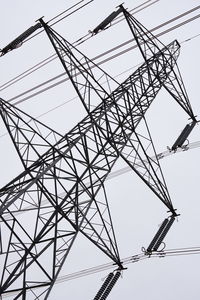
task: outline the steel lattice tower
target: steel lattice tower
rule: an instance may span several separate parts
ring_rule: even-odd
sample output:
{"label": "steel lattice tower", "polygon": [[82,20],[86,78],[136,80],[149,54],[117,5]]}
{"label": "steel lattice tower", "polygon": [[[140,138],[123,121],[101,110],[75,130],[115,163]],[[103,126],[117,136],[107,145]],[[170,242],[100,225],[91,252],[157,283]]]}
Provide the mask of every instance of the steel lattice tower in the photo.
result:
{"label": "steel lattice tower", "polygon": [[[129,27],[144,59],[144,63],[121,84],[115,83],[117,87],[112,91],[102,86],[93,74],[93,68],[97,69],[101,78],[113,80],[111,77],[40,19],[37,28],[43,26],[61,62],[87,113],[86,117],[67,133],[62,135],[2,99],[0,103],[0,113],[25,170],[0,190],[0,258],[4,266],[1,275],[1,285],[0,290],[1,296],[7,293],[14,293],[14,299],[47,299],[52,287],[70,251],[78,233],[81,233],[109,257],[118,266],[119,270],[123,269],[115,236],[110,212],[106,196],[98,199],[99,192],[104,192],[104,182],[119,156],[132,168],[166,206],[174,219],[176,214],[170,198],[145,118],[145,114],[162,87],[166,89],[196,123],[176,62],[179,55],[180,45],[176,40],[165,46],[125,10],[121,4],[118,10],[111,15],[94,30],[94,34],[104,28],[111,19],[120,13],[124,14]],[[93,97],[98,98],[100,102],[95,109],[91,109]],[[143,123],[146,129],[146,133],[140,133],[138,125]],[[31,219],[31,225],[23,215],[24,210]],[[150,157],[154,152],[154,159]]]}

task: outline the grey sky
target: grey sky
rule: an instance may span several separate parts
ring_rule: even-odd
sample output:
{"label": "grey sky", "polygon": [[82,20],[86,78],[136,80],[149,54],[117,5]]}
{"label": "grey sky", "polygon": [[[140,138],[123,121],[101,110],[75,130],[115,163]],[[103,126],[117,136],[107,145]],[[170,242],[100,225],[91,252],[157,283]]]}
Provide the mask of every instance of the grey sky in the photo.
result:
{"label": "grey sky", "polygon": [[[167,215],[165,207],[141,181],[134,173],[130,172],[107,182],[107,190],[116,234],[119,248],[122,258],[140,253],[141,247],[149,244],[159,225]],[[153,300],[196,299],[199,294],[199,264],[200,256],[188,256],[145,260],[132,265],[130,264],[108,298],[115,300],[123,299]],[[200,242],[198,229],[200,224],[199,183],[199,149],[196,149],[168,157],[162,161],[162,166],[172,200],[175,207],[181,215],[170,231],[166,239],[167,249],[175,248],[200,246]],[[8,0],[3,3],[0,15],[0,26],[1,30],[0,49],[29,27],[41,16],[45,16],[46,21],[53,17],[75,3],[75,1],[27,1],[23,0],[15,1]],[[199,18],[192,22],[160,37],[161,41],[166,44],[177,38],[181,43],[181,54],[178,62],[189,96],[194,112],[199,117],[200,113],[199,98],[199,76],[200,62],[199,57],[200,37],[185,41],[192,37],[199,34]],[[161,91],[147,114],[149,124],[158,152],[166,150],[166,146],[171,146],[188,121],[188,117],[166,92]],[[53,53],[51,46],[45,35],[41,35],[26,43],[20,48],[0,58],[1,69],[0,86]],[[72,42],[86,34],[97,25],[119,5],[119,1],[94,0],[90,5],[61,22],[54,28]],[[136,14],[136,18],[149,29],[154,27],[200,4],[198,0],[160,0],[153,5]],[[55,285],[49,299],[57,299],[84,300],[93,298],[109,271],[106,271],[75,280]],[[109,262],[108,258],[81,236],[78,237],[60,275],[66,274],[90,267]],[[75,94],[67,84],[63,83],[57,87],[21,103],[19,107],[35,117],[40,115],[60,104],[73,98]],[[80,49],[91,58],[131,38],[131,35],[124,21],[80,45]],[[41,121],[63,133],[68,130],[85,116],[80,101],[76,99],[40,118]],[[63,72],[58,59],[43,68],[8,88],[1,91],[0,96],[7,100]],[[8,136],[0,137],[0,165],[2,172],[0,179],[1,186],[18,174],[22,169]],[[114,77],[137,64],[142,60],[134,50],[101,66]],[[124,6],[130,9],[140,5],[142,1],[127,0]],[[190,137],[191,142],[200,140],[199,129],[197,125]],[[131,70],[116,78],[120,82],[128,76]],[[181,22],[199,13],[199,10],[181,19]],[[0,120],[0,135],[6,132],[4,126]],[[115,170],[126,165],[120,160],[116,165]],[[164,30],[180,22],[177,21],[161,29]]]}

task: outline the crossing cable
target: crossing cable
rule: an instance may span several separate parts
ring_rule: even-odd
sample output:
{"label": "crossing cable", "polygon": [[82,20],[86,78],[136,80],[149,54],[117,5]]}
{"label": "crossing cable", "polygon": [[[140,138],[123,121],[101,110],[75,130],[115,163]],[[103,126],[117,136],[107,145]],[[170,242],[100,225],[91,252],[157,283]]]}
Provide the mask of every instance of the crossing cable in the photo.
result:
{"label": "crossing cable", "polygon": [[[51,26],[53,26],[59,22],[73,14],[89,4],[95,0],[90,0],[90,1],[77,8],[71,12],[70,12],[65,16],[63,17],[51,24]],[[51,22],[65,13],[76,7],[76,6],[85,1],[86,0],[82,0],[80,1],[68,8],[51,19],[46,23],[51,23]],[[40,34],[44,31],[43,29],[38,32],[37,30],[37,33],[31,35],[31,37],[27,37],[23,42],[23,44]]]}
{"label": "crossing cable", "polygon": [[[167,251],[163,251],[158,253],[153,253],[151,257],[165,257],[166,255],[169,256],[187,255],[192,254],[200,254],[200,250],[198,247],[195,251],[193,250],[185,250],[177,251],[175,248],[172,252],[172,250],[168,252]],[[138,260],[142,260],[142,257],[141,255],[141,259]],[[137,258],[135,258],[136,260],[137,262]],[[132,261],[132,263],[134,262],[136,261]],[[187,249],[186,247],[185,249]]]}
{"label": "crossing cable", "polygon": [[[63,73],[62,73],[58,75],[24,92],[16,96],[9,99],[8,98],[8,102],[10,102],[19,98],[45,85],[67,74]],[[69,79],[65,78],[42,89],[26,97],[21,99],[14,103],[14,105],[16,105],[29,99],[52,88],[65,82]],[[195,16],[170,28],[155,35],[155,37],[159,37],[186,24],[191,22],[200,17],[200,14],[199,14]],[[128,48],[101,61],[96,64],[99,66],[107,62],[130,51],[136,48],[137,46],[135,45]],[[100,57],[121,47],[124,46],[124,43],[120,45],[103,53],[92,59],[94,61]]]}
{"label": "crossing cable", "polygon": [[[81,0],[76,4],[68,9],[59,14],[53,18],[51,19],[47,22],[45,22],[51,26],[51,27],[63,20],[67,17],[68,17],[75,12],[76,12],[85,6],[86,6],[95,0],[91,0],[85,4],[78,8],[72,12],[63,17],[51,24],[48,23],[50,23],[57,18],[62,15],[66,12],[70,10],[70,9],[84,1],[85,0]],[[36,36],[42,33],[44,31],[43,29],[39,32],[38,32],[34,35],[33,35],[24,42],[26,42],[30,40]],[[130,11],[134,10],[142,6],[148,2],[150,2],[153,0],[148,0],[143,3],[135,8],[131,10]],[[78,41],[86,38],[92,34],[88,33],[79,39]],[[153,2],[157,2],[161,0],[157,0]],[[150,3],[148,6],[151,5]]]}
{"label": "crossing cable", "polygon": [[[36,71],[39,69],[57,58],[56,54],[52,54],[52,55],[22,73],[0,86],[0,91],[1,91],[7,88],[17,82]],[[200,5],[198,6],[193,8],[163,23],[151,29],[151,31],[154,31],[179,19],[199,9]],[[132,39],[131,39],[113,48],[112,48],[105,52],[93,58],[93,60],[99,59],[99,58],[112,52],[132,42],[134,40]],[[61,74],[49,80],[52,81],[64,75],[65,75],[65,73],[61,73]],[[49,81],[48,81],[36,87],[37,88],[45,84],[49,83]],[[185,24],[194,20],[192,17],[190,21],[190,18]],[[79,40],[82,40],[80,39],[73,43],[73,45],[78,41],[80,41],[80,44],[84,42]],[[169,30],[169,31],[173,30],[181,26],[181,25]],[[115,23],[114,22],[111,26],[115,25]],[[163,34],[165,33],[161,33],[159,36]],[[138,13],[136,11],[134,14]],[[9,101],[13,100],[15,99],[9,99],[11,100]],[[196,16],[199,17],[199,15]],[[137,47],[132,48],[133,49]],[[128,50],[129,51],[132,49]],[[27,93],[29,92],[28,90]]]}
{"label": "crossing cable", "polygon": [[[36,119],[38,119],[57,109],[71,102],[72,101],[73,101],[79,97],[77,96],[76,96],[72,98],[66,101],[65,101],[58,105],[43,113],[36,117]],[[141,65],[142,62],[132,67],[127,69],[113,77],[114,78],[116,78],[128,72]],[[200,36],[200,32],[199,34],[192,36],[181,42],[179,43],[182,44],[183,44],[192,40]],[[18,104],[19,103],[15,103],[14,105]],[[102,85],[104,84],[103,82]]]}
{"label": "crossing cable", "polygon": [[[161,152],[157,155],[157,157],[159,160],[174,154],[187,151],[192,149],[199,148],[200,146],[200,141],[195,141],[197,142],[190,143],[186,146],[179,148],[175,151],[168,150]],[[109,180],[116,177],[131,171],[130,167],[123,167],[125,168],[121,168],[113,172],[111,172],[107,178],[107,180]],[[154,159],[153,157],[152,159]]]}
{"label": "crossing cable", "polygon": [[[157,159],[159,160],[171,155],[178,153],[187,151],[191,149],[199,148],[200,146],[200,141],[196,141],[198,142],[194,142],[180,148],[176,149],[176,151],[172,151],[168,149],[167,151],[161,152],[158,154],[157,155]],[[132,172],[132,170],[128,165],[127,167],[121,168],[115,171],[113,171],[107,176],[106,181],[122,175],[128,172]],[[36,209],[37,209],[37,207],[35,208],[32,207],[32,205],[25,207],[23,210],[14,212],[14,211],[12,212],[16,215],[22,214],[29,211]],[[48,200],[42,202],[44,203],[48,203]],[[156,159],[154,158],[156,157],[151,157],[152,160]],[[139,163],[138,166],[139,167],[140,167]],[[62,196],[61,194],[60,196]]]}
{"label": "crossing cable", "polygon": [[[122,259],[123,266],[141,261],[145,259],[154,258],[163,258],[167,257],[176,256],[195,255],[200,254],[200,247],[193,247],[189,248],[181,248],[165,250],[166,251],[154,252],[151,256],[145,255],[147,254],[142,253],[124,258],[125,259]],[[117,266],[112,263],[106,263],[108,264],[103,264],[98,266],[86,269],[66,275],[59,277],[56,283],[61,283],[65,281],[71,280],[90,275],[103,271],[111,269],[116,267]]]}
{"label": "crossing cable", "polygon": [[[35,118],[35,119],[39,119],[44,116],[57,109],[58,109],[63,106],[77,99],[79,97],[77,96],[74,97],[68,100],[63,102],[60,104],[41,114],[36,117]],[[141,63],[138,63],[138,64],[132,67],[127,69],[113,77],[114,78],[116,78],[124,74],[141,65]],[[182,44],[186,43],[200,36],[200,32],[199,34],[192,36],[186,39],[179,43]],[[163,152],[164,155],[167,156],[169,155],[169,151],[167,151]],[[8,134],[7,132],[0,135],[0,138],[7,135]],[[187,150],[187,149],[183,147],[183,150],[180,151],[184,151]],[[193,147],[191,143],[190,146],[191,147]],[[128,166],[128,170],[130,169]],[[104,83],[103,81],[102,86]],[[17,103],[13,104],[16,105]],[[198,143],[197,141],[196,143]],[[194,142],[193,144],[195,144]],[[110,177],[109,175],[108,177]],[[178,150],[179,152],[179,149]]]}
{"label": "crossing cable", "polygon": [[[130,264],[136,263],[145,260],[147,260],[155,258],[160,259],[170,257],[186,256],[191,255],[199,255],[200,253],[200,247],[187,247],[183,248],[169,249],[168,250],[156,252],[152,252],[150,256],[143,253],[127,257],[122,259],[123,266]],[[59,284],[68,281],[73,280],[87,276],[91,275],[108,270],[112,269],[116,269],[116,265],[111,262],[111,263],[102,264],[97,266],[85,269],[65,275],[58,277],[57,282],[56,280],[55,284]],[[15,295],[15,292],[11,292],[6,295],[4,295],[4,298],[7,298],[13,295]]]}
{"label": "crossing cable", "polygon": [[[56,54],[51,55],[51,56],[37,64],[26,71],[22,73],[16,77],[0,86],[0,91],[3,90],[13,84],[18,81],[17,79],[22,75],[24,75],[23,77],[19,79],[20,80],[32,73],[34,72],[48,63],[52,61],[57,58]],[[200,6],[198,6],[186,12],[164,23],[163,23],[156,27],[151,30],[153,31],[174,21],[200,8]],[[124,46],[134,40],[129,40],[124,43],[107,51],[101,54],[94,58],[92,59],[94,60],[99,58],[123,46]],[[65,75],[63,74],[65,73],[61,74],[59,75],[61,76]],[[12,84],[11,82],[14,80],[14,81]],[[33,68],[37,67],[36,68],[36,69]],[[57,79],[57,78],[58,77],[54,78]],[[52,81],[54,79],[53,77]],[[47,60],[50,59],[49,61]],[[28,73],[27,72],[31,71]],[[27,74],[25,74],[26,72]]]}
{"label": "crossing cable", "polygon": [[[18,75],[12,79],[0,86],[0,91],[19,81],[20,80],[36,71],[57,58],[56,52],[45,59],[35,65],[22,73]],[[139,8],[134,14],[154,4],[161,0],[157,0],[152,3],[149,4],[142,8],[140,8],[142,6],[148,2],[150,2],[153,0],[149,0],[147,1],[146,1],[140,5],[130,10],[130,12],[131,12]],[[88,37],[91,38],[94,36],[89,33],[80,38],[76,41],[71,44],[74,45],[77,43],[81,44],[81,43],[85,42],[88,38]],[[34,35],[24,41],[24,43],[31,39],[37,35],[44,31],[45,30],[41,30],[41,31]],[[124,18],[121,20],[117,22],[119,22],[123,20]],[[55,24],[51,24],[52,27]],[[48,22],[47,22],[48,24],[51,20]],[[117,17],[120,18],[121,16]]]}
{"label": "crossing cable", "polygon": [[[53,21],[64,14],[65,13],[69,11],[71,9],[75,7],[81,3],[85,1],[86,0],[82,0],[78,2],[69,8],[60,13],[48,21],[48,23],[52,22]],[[56,24],[62,20],[70,15],[86,6],[90,3],[94,1],[95,0],[90,0],[90,1],[86,3],[72,12],[71,12],[67,15],[63,17],[51,24],[51,26],[55,25]],[[33,36],[29,38],[30,39],[34,38],[33,37]],[[28,41],[28,40],[29,39],[25,40]],[[43,29],[42,31],[44,31]]]}
{"label": "crossing cable", "polygon": [[[76,12],[83,8],[95,0],[90,0],[90,1],[84,4],[78,8],[71,12],[66,15],[58,20],[51,24],[49,25],[52,26],[53,26],[63,20],[71,15]],[[85,0],[83,0],[79,1],[79,2],[68,9],[66,10],[54,17],[46,23],[48,24],[50,23],[58,17],[62,15],[66,12],[70,10],[72,8],[84,1]],[[30,40],[40,34],[45,30],[43,29],[41,30],[35,34],[31,36],[32,37],[26,39],[26,41],[24,41],[24,43]]]}
{"label": "crossing cable", "polygon": [[[13,40],[11,42],[1,49],[0,50],[0,57],[4,56],[6,54],[11,51],[20,47],[29,37],[33,35],[33,33],[38,32],[38,28],[39,29],[42,27],[40,23],[37,19],[37,23],[33,26],[29,27],[29,28],[19,35]],[[77,9],[76,10],[71,12],[70,14],[74,14],[73,13],[81,8],[86,5],[93,1],[93,0],[90,1],[90,2]],[[76,5],[74,5],[67,10],[69,10]],[[40,32],[42,32],[41,30]]]}
{"label": "crossing cable", "polygon": [[[35,119],[39,119],[44,116],[57,109],[77,99],[79,97],[77,96],[74,97],[60,104],[41,114],[36,117],[35,118]],[[114,78],[116,78],[124,74],[141,65],[141,63],[138,63],[138,64],[132,67],[127,69],[113,77]],[[181,42],[179,43],[182,44],[186,43],[200,36],[200,32],[199,34],[192,36]],[[127,172],[131,170],[130,169],[128,166],[127,168],[123,168],[117,171],[116,172],[116,173],[121,170],[122,170],[122,174]],[[161,153],[158,155],[166,156],[170,155],[170,151],[166,151]],[[176,150],[177,151],[184,151],[188,150],[187,147],[183,147]],[[194,146],[197,144],[195,143],[200,143],[200,142],[196,142],[191,144],[190,143],[190,148],[197,147],[199,146]],[[0,139],[8,134],[7,132],[2,134],[0,136]],[[111,178],[112,172],[110,175],[109,173],[108,179]],[[14,105],[18,104],[19,103],[15,103]],[[102,83],[102,84],[103,85],[105,82]]]}
{"label": "crossing cable", "polygon": [[[46,23],[50,25],[48,26],[53,26],[64,19],[69,16],[73,13],[77,11],[87,5],[94,1],[95,0],[90,0],[90,1],[74,11],[65,16],[61,18],[55,22],[51,24],[49,24],[51,22],[56,18],[60,16],[69,10],[69,9],[65,11],[48,21],[48,22]],[[91,34],[89,33],[78,39],[78,41],[84,40],[84,41],[91,37]],[[139,8],[145,4],[152,1],[153,0],[149,0],[130,10],[130,12]],[[138,12],[146,8],[159,1],[161,0],[155,0],[154,2],[147,5],[143,8],[142,8],[137,11]],[[45,30],[41,30],[41,31],[27,39],[25,42],[29,41],[30,40],[36,36],[44,31]],[[79,2],[78,1],[77,5],[81,2],[85,1],[83,0]],[[77,42],[76,40],[75,44]],[[56,54],[53,55],[56,56]]]}

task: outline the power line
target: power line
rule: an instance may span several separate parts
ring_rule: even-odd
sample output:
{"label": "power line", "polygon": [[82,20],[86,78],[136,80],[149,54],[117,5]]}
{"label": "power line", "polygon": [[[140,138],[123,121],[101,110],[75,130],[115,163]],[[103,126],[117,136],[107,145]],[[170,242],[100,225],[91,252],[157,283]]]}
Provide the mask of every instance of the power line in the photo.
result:
{"label": "power line", "polygon": [[[19,94],[16,96],[8,100],[8,102],[10,102],[19,98],[49,83],[56,80],[65,75],[67,74],[63,73],[62,73],[58,75],[24,92]],[[65,78],[55,83],[50,85],[45,88],[38,91],[14,103],[14,105],[16,105],[29,99],[52,88],[68,80],[68,78]],[[200,14],[197,15],[178,24],[170,28],[155,35],[155,37],[159,37],[182,26],[195,20],[200,17]],[[99,66],[111,60],[128,52],[136,48],[138,46],[134,45],[111,56],[97,63],[98,67]],[[111,49],[97,56],[92,59],[94,61],[107,54],[119,48],[124,46],[125,42],[123,43],[114,48]],[[130,43],[134,40],[130,40],[125,43]]]}
{"label": "power line", "polygon": [[[90,0],[90,1],[84,4],[78,8],[71,12],[66,15],[58,20],[51,24],[51,26],[53,26],[63,20],[71,15],[76,12],[83,8],[95,0]],[[79,1],[79,2],[68,9],[59,14],[47,22],[47,23],[51,23],[53,20],[62,15],[66,12],[70,10],[72,8],[76,6],[85,0],[81,0],[83,1]],[[26,41],[24,43],[30,40],[43,32],[44,31],[42,28],[42,30],[31,36],[30,38],[26,39]]]}
{"label": "power line", "polygon": [[[160,160],[167,157],[178,153],[183,152],[200,147],[200,141],[195,141],[197,142],[190,143],[187,145],[177,149],[176,151],[172,151],[168,149],[168,150],[161,152],[157,154],[157,159]],[[127,166],[111,172],[106,179],[106,181],[122,175],[126,173],[130,172],[133,170],[128,166]],[[33,208],[33,206],[31,205],[26,207],[25,206],[24,210],[16,211],[15,213],[13,210],[13,214],[16,215],[24,213],[28,211],[37,209],[37,207]],[[48,200],[44,201],[42,202],[48,204]],[[62,194],[64,195],[60,195],[58,196],[63,197],[66,195]],[[152,160],[156,159],[154,158],[156,157],[151,157]],[[139,163],[136,167],[140,167]],[[2,137],[1,135],[0,138]]]}
{"label": "power line", "polygon": [[75,7],[81,3],[85,1],[83,0],[82,0],[78,2],[69,8],[60,13],[48,21],[48,23],[52,22],[53,21],[64,14],[65,13],[69,11],[70,9]]}
{"label": "power line", "polygon": [[[47,111],[36,117],[36,119],[38,119],[42,117],[59,108],[73,101],[79,97],[77,96],[74,97],[54,107]],[[135,68],[136,67],[137,67],[142,63],[138,63],[138,64],[130,68],[129,68],[113,77],[114,78],[116,78],[122,75]],[[186,39],[179,43],[182,44],[188,42],[200,36],[200,32],[199,34],[192,36]],[[7,135],[8,134],[7,132],[5,133],[0,135],[0,138]],[[196,143],[193,143],[194,144],[190,144],[190,148],[194,146],[191,146]],[[188,150],[186,149],[182,150],[184,151]],[[128,170],[130,169],[127,166]],[[14,104],[18,104],[18,102]],[[107,177],[110,178],[110,176]],[[179,151],[181,150],[176,150]],[[103,82],[102,84],[104,84]],[[197,143],[199,142],[195,142]],[[167,154],[166,155],[167,157]]]}
{"label": "power line", "polygon": [[[72,101],[73,101],[79,97],[77,96],[76,96],[72,98],[66,101],[65,101],[58,105],[43,113],[36,117],[36,119],[38,119],[42,117],[59,108],[71,102]],[[127,69],[113,77],[114,78],[116,78],[122,75],[135,68],[136,67],[137,67],[142,63],[138,63],[138,64],[132,67]],[[186,39],[179,43],[182,44],[188,42],[200,36],[200,32],[199,34],[192,36]],[[7,133],[5,133],[0,135],[0,138],[7,135]],[[19,103],[18,102],[16,103],[15,104],[15,105]],[[190,144],[191,146],[193,145],[191,144]],[[103,82],[102,84],[104,84]]]}
{"label": "power line", "polygon": [[[176,152],[168,150],[161,152],[157,155],[157,157],[159,160],[178,153],[187,151],[192,149],[199,148],[200,146],[200,141],[195,141],[197,142],[189,143],[188,145],[181,148],[177,148]],[[121,175],[131,171],[130,167],[123,167],[125,168],[121,168],[111,173],[110,174],[107,179],[108,180]]]}
{"label": "power line", "polygon": [[[49,57],[16,77],[2,85],[0,91],[1,91],[7,88],[20,80],[34,72],[48,63],[55,59],[56,54],[54,54]],[[62,73],[58,75],[47,81],[40,84],[33,88],[10,99],[9,101],[12,101],[28,93],[33,90],[34,90],[55,80],[65,75],[65,73]],[[200,8],[200,6],[198,6],[194,8],[169,20],[168,21],[163,23],[158,26],[154,27],[151,31],[154,31],[186,15],[191,13]],[[96,60],[120,48],[132,42],[133,38],[115,47],[108,50],[93,58],[93,60]],[[176,25],[170,28],[165,31],[158,34],[157,36],[160,36],[188,23],[191,22],[200,16],[200,15],[196,16]],[[116,54],[116,57],[125,53],[137,47],[133,45],[133,48],[129,48],[123,51],[118,54]],[[115,58],[115,56],[110,58],[109,58],[105,61],[100,62],[99,64],[105,63],[106,62],[111,59]],[[61,83],[64,81],[60,81],[56,85]],[[54,87],[54,85],[49,87],[50,88]],[[31,97],[35,96],[35,94],[34,93]],[[42,92],[46,90],[47,89],[40,91]],[[26,97],[25,100],[27,100]]]}
{"label": "power line", "polygon": [[[0,91],[4,90],[5,89],[11,85],[15,83],[34,72],[35,71],[36,71],[45,65],[56,59],[57,59],[57,55],[54,53],[45,59],[35,65],[27,70],[23,72],[7,82],[0,86]],[[147,3],[152,1],[153,0],[149,0],[147,1],[146,1],[140,5],[130,10],[130,12],[135,10],[138,8],[140,8],[140,9],[133,14],[135,14],[140,11],[161,0],[157,0],[149,4],[142,8],[141,9],[140,7]],[[81,43],[85,42],[87,39],[83,41],[83,39],[87,37],[88,36],[91,38],[94,36],[89,33],[84,36],[83,36],[76,41],[71,44],[73,45],[78,42]],[[33,38],[37,35],[44,31],[42,29],[41,31],[34,35],[24,41],[24,43]],[[123,20],[125,18],[122,18],[119,22]],[[120,16],[117,18],[115,19],[121,18],[121,16]],[[91,1],[87,3],[88,5]],[[54,25],[53,23],[51,26]],[[75,12],[74,10],[73,14]],[[49,23],[51,21],[50,19]]]}
{"label": "power line", "polygon": [[[127,257],[122,259],[123,266],[130,264],[136,263],[140,261],[147,260],[154,258],[160,258],[158,259],[165,258],[175,256],[177,257],[180,256],[195,255],[200,254],[200,247],[190,247],[186,248],[183,248],[171,249],[163,251],[153,252],[150,256],[145,254],[146,253],[142,253]],[[59,284],[68,281],[76,279],[95,274],[101,272],[106,271],[111,269],[116,270],[117,266],[111,262],[111,263],[102,264],[97,266],[85,269],[65,275],[58,277],[55,283],[55,284]],[[7,294],[9,295],[5,295],[4,298],[6,298],[16,294],[16,292],[11,292]]]}
{"label": "power line", "polygon": [[[124,258],[125,259],[122,259],[123,266],[141,261],[142,260],[152,258],[163,258],[171,256],[189,255],[200,254],[200,247],[193,247],[191,248],[180,248],[169,250],[154,252],[149,256],[144,253],[142,253]],[[59,277],[56,283],[61,283],[65,281],[76,279],[81,277],[86,276],[110,269],[114,269],[115,265],[112,263],[108,263],[84,270]]]}
{"label": "power line", "polygon": [[[153,257],[154,253],[150,255],[151,254],[147,255],[145,254],[147,253],[142,253],[140,254],[135,256],[135,255],[131,257],[131,262],[134,263],[132,262],[137,262],[137,261],[151,257]],[[174,255],[178,254],[176,255],[185,255],[182,253],[186,253],[186,251],[188,256],[189,254],[189,250],[191,254],[192,252],[192,250],[188,248],[188,249],[187,251],[185,247],[185,250],[181,250],[181,252],[176,250],[171,252],[170,254]],[[164,256],[159,256],[160,257],[166,256],[167,251],[162,251],[160,251],[159,254],[160,255],[161,253],[162,252],[162,255]],[[124,265],[128,263],[129,263],[126,259],[126,257],[122,262]],[[93,177],[91,177],[90,180],[91,184],[93,184]],[[48,163],[48,167],[53,165],[49,164],[49,160],[46,162]],[[31,240],[34,241],[34,242],[33,247],[35,243],[35,238],[34,238]],[[56,190],[55,197],[57,197],[57,188]],[[49,199],[52,194],[51,192],[49,195]],[[20,253],[21,249],[23,252],[23,249],[21,248],[18,253]],[[116,267],[115,263],[114,266],[112,263],[112,267]],[[100,165],[99,169],[102,170],[101,166]],[[195,253],[197,253],[197,249],[196,247]],[[38,286],[39,285],[35,285],[36,289]],[[59,175],[61,179],[62,173],[61,175],[61,177],[60,174]],[[88,180],[87,177],[85,177],[87,181]],[[39,200],[43,199],[39,197]],[[50,276],[49,275],[50,280],[52,280]],[[62,201],[60,202],[61,204],[62,206]],[[82,204],[82,202],[78,202],[81,204]],[[67,153],[65,152],[63,151],[63,153]],[[55,158],[53,158],[54,160],[55,162]],[[86,185],[87,187],[87,183],[86,181]],[[81,189],[80,187],[80,191],[81,193]],[[55,229],[57,230],[57,226]],[[10,239],[11,241],[12,243],[12,239]],[[53,276],[53,280],[55,280],[54,278]],[[42,243],[44,240],[43,238]],[[33,260],[35,257],[34,255]],[[85,198],[82,199],[85,200]],[[47,246],[49,246],[48,243]],[[7,266],[6,263],[5,266]],[[71,202],[70,205],[71,207]],[[68,236],[68,231],[67,234]],[[15,243],[14,239],[13,240]],[[55,247],[54,250],[55,252]],[[7,251],[6,249],[5,252]],[[151,80],[150,82],[152,82]],[[119,141],[118,139],[117,141]],[[46,174],[45,172],[44,174]],[[64,198],[63,200],[65,200]],[[63,173],[64,175],[64,172]],[[38,240],[37,241],[38,243]],[[7,258],[6,259],[7,261]],[[22,262],[23,264],[23,261]]]}
{"label": "power line", "polygon": [[[35,118],[38,119],[43,116],[46,115],[51,112],[65,105],[78,98],[78,96],[76,96],[58,105],[47,111],[43,113],[37,117]],[[136,65],[130,68],[129,68],[113,77],[114,78],[116,78],[122,75],[123,74],[124,74],[133,69],[136,67],[137,67],[142,63],[140,63]],[[179,43],[182,44],[188,42],[200,36],[200,32],[199,34],[192,36],[181,42]],[[15,105],[19,103],[17,102],[16,102]],[[24,101],[27,100],[26,98]],[[103,82],[102,84],[104,84]],[[46,89],[45,90],[46,92]],[[42,94],[42,91],[41,92]]]}

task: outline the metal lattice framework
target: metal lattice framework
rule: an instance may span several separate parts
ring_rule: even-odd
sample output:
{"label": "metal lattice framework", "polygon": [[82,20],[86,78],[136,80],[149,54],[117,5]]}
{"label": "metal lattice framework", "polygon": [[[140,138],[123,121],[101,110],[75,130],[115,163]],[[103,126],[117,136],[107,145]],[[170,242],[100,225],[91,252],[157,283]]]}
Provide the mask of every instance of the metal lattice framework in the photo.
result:
{"label": "metal lattice framework", "polygon": [[[15,299],[47,299],[53,285],[70,251],[78,233],[81,233],[110,258],[120,269],[124,268],[121,263],[107,199],[105,192],[104,182],[118,158],[122,157],[127,164],[131,167],[167,207],[174,217],[176,213],[171,201],[144,115],[163,86],[186,111],[193,120],[194,118],[182,80],[176,71],[176,61],[178,57],[180,46],[176,40],[165,47],[121,6],[119,12],[123,12],[137,44],[144,58],[144,63],[122,83],[118,84],[107,74],[45,23],[41,18],[40,21],[56,51],[79,97],[87,112],[87,116],[65,135],[60,134],[2,99],[0,103],[0,113],[25,170],[0,190],[0,258],[4,268],[0,271],[1,277],[0,295],[15,293]],[[108,83],[106,88],[100,85],[99,78],[105,77]],[[95,109],[91,109],[93,98],[100,102]],[[110,79],[116,87],[110,93]],[[93,69],[98,71],[98,77],[94,76]],[[140,132],[139,127],[143,124],[144,131]]]}

